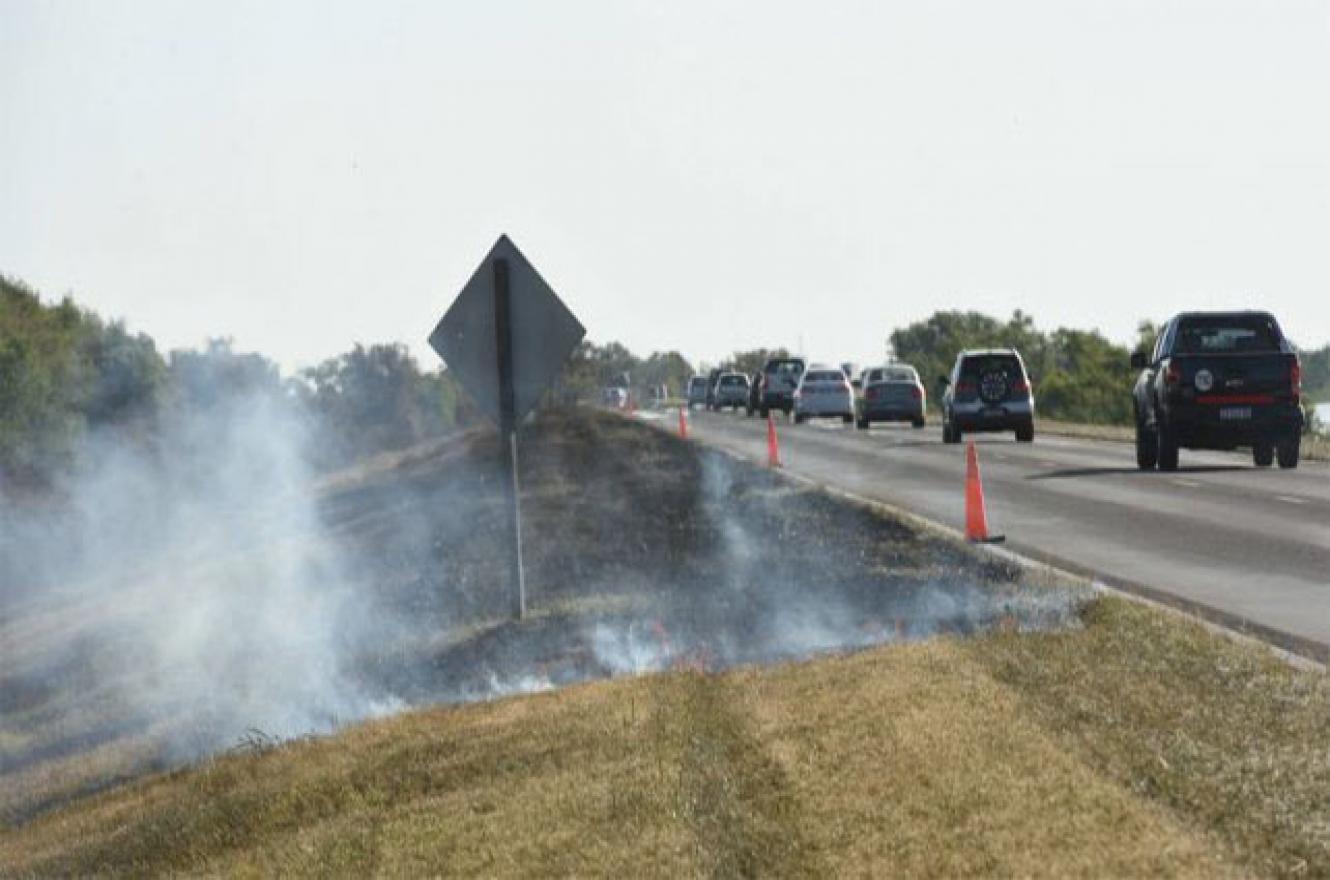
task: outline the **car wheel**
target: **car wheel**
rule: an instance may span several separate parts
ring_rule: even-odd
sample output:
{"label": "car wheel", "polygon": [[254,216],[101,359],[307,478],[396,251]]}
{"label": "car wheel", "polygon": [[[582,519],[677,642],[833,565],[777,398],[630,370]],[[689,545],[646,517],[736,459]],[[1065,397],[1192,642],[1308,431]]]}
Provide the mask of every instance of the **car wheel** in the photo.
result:
{"label": "car wheel", "polygon": [[1158,444],[1158,466],[1161,471],[1171,472],[1176,471],[1179,461],[1179,445],[1177,436],[1173,431],[1161,425],[1157,430]]}
{"label": "car wheel", "polygon": [[1263,468],[1270,467],[1273,463],[1275,455],[1274,444],[1267,442],[1262,442],[1253,445],[1253,461],[1255,466]]}
{"label": "car wheel", "polygon": [[1153,470],[1158,463],[1159,455],[1158,435],[1156,431],[1138,423],[1136,429],[1136,435],[1135,442],[1137,467],[1141,470]]}
{"label": "car wheel", "polygon": [[926,418],[921,417],[912,421],[912,427],[915,429],[921,429],[925,428],[926,424]]}
{"label": "car wheel", "polygon": [[1018,427],[1015,432],[1015,438],[1018,442],[1029,443],[1034,441],[1034,429],[1033,425]]}
{"label": "car wheel", "polygon": [[854,421],[854,417],[848,414],[842,415],[843,424],[849,424]]}
{"label": "car wheel", "polygon": [[1294,436],[1291,440],[1278,444],[1276,450],[1279,467],[1283,469],[1292,469],[1297,467],[1300,455],[1300,437]]}
{"label": "car wheel", "polygon": [[865,430],[869,429],[869,422],[867,419],[859,418],[856,423],[858,429]]}

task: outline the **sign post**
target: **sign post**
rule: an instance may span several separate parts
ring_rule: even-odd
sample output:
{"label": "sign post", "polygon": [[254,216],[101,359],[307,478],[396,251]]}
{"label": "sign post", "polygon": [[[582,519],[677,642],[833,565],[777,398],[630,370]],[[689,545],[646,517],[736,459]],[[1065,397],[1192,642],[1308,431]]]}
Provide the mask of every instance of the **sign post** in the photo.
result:
{"label": "sign post", "polygon": [[563,362],[582,338],[586,331],[506,235],[500,237],[430,336],[430,343],[466,391],[498,428],[501,465],[500,481],[511,523],[514,545],[508,572],[512,616],[520,620],[526,612],[526,588],[522,554],[518,438],[518,425],[556,376]]}

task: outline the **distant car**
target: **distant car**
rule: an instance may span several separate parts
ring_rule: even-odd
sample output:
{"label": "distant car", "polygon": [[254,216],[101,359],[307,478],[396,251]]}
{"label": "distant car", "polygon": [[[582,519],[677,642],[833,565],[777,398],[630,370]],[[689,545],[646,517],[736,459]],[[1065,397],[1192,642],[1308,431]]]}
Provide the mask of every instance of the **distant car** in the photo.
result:
{"label": "distant car", "polygon": [[1131,364],[1141,371],[1133,390],[1138,468],[1171,471],[1177,468],[1180,448],[1227,450],[1250,445],[1256,467],[1269,467],[1277,456],[1280,468],[1297,467],[1304,419],[1301,407],[1301,366],[1297,355],[1272,315],[1264,311],[1183,313],[1165,323],[1151,352],[1133,354]]}
{"label": "distant car", "polygon": [[750,389],[750,380],[746,375],[736,372],[727,372],[720,375],[717,380],[714,395],[714,409],[718,411],[723,408],[728,407],[735,411],[747,406]]}
{"label": "distant car", "polygon": [[946,387],[942,397],[943,441],[949,443],[959,443],[964,433],[1014,431],[1017,441],[1033,442],[1035,402],[1028,374],[1020,354],[1014,349],[964,350],[958,355],[950,376],[939,379]]}
{"label": "distant car", "polygon": [[804,372],[794,393],[793,406],[794,419],[797,425],[810,418],[821,417],[839,417],[847,424],[855,420],[855,396],[850,381],[839,367],[822,365],[812,365]]}
{"label": "distant car", "polygon": [[917,430],[926,426],[926,393],[915,368],[906,363],[866,368],[860,378],[860,394],[858,402],[857,425],[860,429],[867,429],[873,421],[909,421]]}
{"label": "distant car", "polygon": [[708,392],[708,385],[707,378],[703,376],[697,375],[690,378],[687,390],[687,395],[686,402],[689,409],[699,405],[705,406],[707,404]]}
{"label": "distant car", "polygon": [[794,394],[806,366],[805,359],[797,357],[770,358],[763,367],[762,387],[760,401],[760,414],[765,419],[771,410],[780,410],[788,415],[794,410]]}
{"label": "distant car", "polygon": [[602,394],[602,403],[606,406],[613,408],[627,408],[629,401],[629,394],[626,388],[615,386],[610,386],[603,389]]}
{"label": "distant car", "polygon": [[711,410],[716,409],[715,400],[715,396],[717,383],[721,375],[724,371],[718,368],[712,370],[708,373],[707,382],[706,409]]}

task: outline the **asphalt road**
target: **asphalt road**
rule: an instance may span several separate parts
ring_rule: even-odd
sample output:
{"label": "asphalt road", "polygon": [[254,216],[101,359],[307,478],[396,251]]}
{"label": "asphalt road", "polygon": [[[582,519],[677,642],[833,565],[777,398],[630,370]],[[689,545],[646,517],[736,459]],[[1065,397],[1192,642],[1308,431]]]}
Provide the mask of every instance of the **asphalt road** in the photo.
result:
{"label": "asphalt road", "polygon": [[[1304,461],[1297,470],[1256,469],[1249,454],[1182,451],[1180,470],[1171,474],[1137,471],[1131,444],[1039,435],[1033,444],[1018,444],[1008,435],[976,435],[991,530],[1005,534],[1012,550],[1100,578],[1107,583],[1200,611],[1229,625],[1244,624],[1287,647],[1325,659],[1330,646],[1330,463]],[[899,506],[946,525],[964,528],[964,445],[944,446],[937,426],[915,431],[908,426],[876,425],[864,432],[832,420],[796,426],[778,419],[778,435],[785,468],[826,485]],[[757,418],[693,411],[691,425],[695,438],[758,461],[766,460],[766,423]]]}

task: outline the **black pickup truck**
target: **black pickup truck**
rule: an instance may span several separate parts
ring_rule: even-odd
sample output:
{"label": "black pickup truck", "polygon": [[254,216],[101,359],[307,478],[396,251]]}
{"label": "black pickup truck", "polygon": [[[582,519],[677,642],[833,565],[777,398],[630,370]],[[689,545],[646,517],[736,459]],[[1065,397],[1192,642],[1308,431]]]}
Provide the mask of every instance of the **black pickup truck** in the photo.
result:
{"label": "black pickup truck", "polygon": [[1133,391],[1136,426],[1137,465],[1142,469],[1177,470],[1180,448],[1227,450],[1250,446],[1256,466],[1268,467],[1276,457],[1281,468],[1297,467],[1303,423],[1300,362],[1272,315],[1263,311],[1182,313],[1164,324],[1151,352],[1137,352],[1131,356],[1132,367],[1141,370]]}

